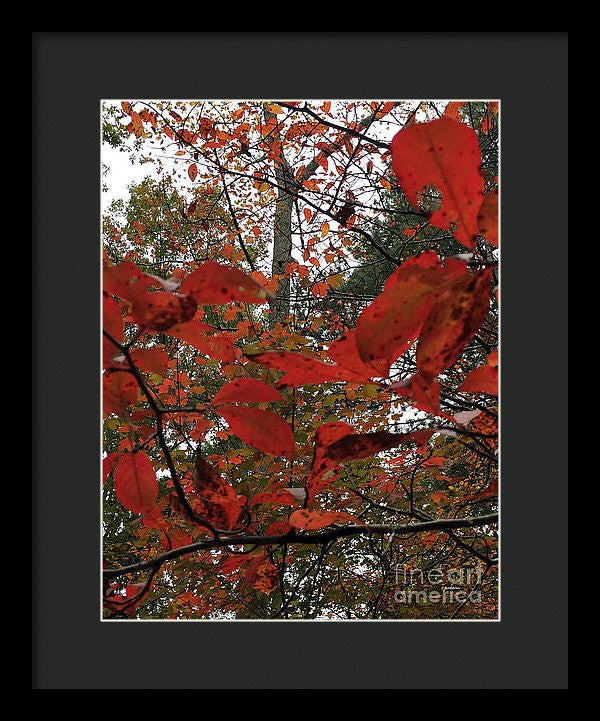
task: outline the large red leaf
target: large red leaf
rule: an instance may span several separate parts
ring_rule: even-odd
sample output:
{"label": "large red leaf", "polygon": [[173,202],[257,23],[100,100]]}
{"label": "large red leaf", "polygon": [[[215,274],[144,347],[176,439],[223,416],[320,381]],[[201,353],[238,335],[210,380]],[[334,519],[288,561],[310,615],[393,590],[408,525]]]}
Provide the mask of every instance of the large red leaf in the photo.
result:
{"label": "large red leaf", "polygon": [[436,375],[449,367],[458,357],[468,342],[477,331],[484,320],[489,309],[491,269],[489,268],[458,280],[443,292],[425,321],[420,336],[416,355],[417,367],[422,372]]}
{"label": "large red leaf", "polygon": [[120,503],[132,512],[142,514],[152,510],[158,494],[158,484],[154,468],[150,459],[144,451],[137,452],[124,454],[117,463],[114,474],[115,492]]}
{"label": "large red leaf", "polygon": [[264,303],[268,301],[268,292],[249,276],[235,267],[225,265],[212,261],[207,261],[183,280],[179,291],[184,294],[191,294],[199,304],[224,304],[231,301],[253,303]]}
{"label": "large red leaf", "polygon": [[329,346],[327,352],[328,357],[340,367],[355,374],[367,381],[372,378],[377,377],[383,377],[387,376],[389,367],[385,361],[381,361],[375,360],[371,363],[365,362],[361,357],[357,345],[357,340],[356,329],[352,329],[344,332],[344,334]]}
{"label": "large red leaf", "polygon": [[165,331],[175,324],[186,322],[193,318],[197,309],[197,303],[192,297],[168,292],[146,290],[140,293],[135,293],[133,302],[132,315],[142,327],[158,331]]}
{"label": "large red leaf", "polygon": [[303,509],[298,509],[291,514],[289,520],[290,525],[296,528],[306,530],[316,530],[337,523],[351,522],[356,523],[361,523],[357,517],[347,512],[335,511],[327,512]]}
{"label": "large red leaf", "polygon": [[381,295],[362,312],[358,320],[356,330],[356,343],[359,354],[364,361],[372,364],[379,363],[386,372],[382,374],[387,376],[392,363],[405,352],[418,336],[425,320],[443,292],[457,279],[466,275],[466,264],[456,260],[448,261],[442,266],[437,255],[432,252],[427,252],[418,257],[404,263],[390,276]]}
{"label": "large red leaf", "polygon": [[410,378],[404,381],[397,382],[389,386],[390,390],[403,397],[409,398],[417,408],[431,414],[438,415],[442,415],[440,408],[440,387],[437,378],[431,374],[418,372]]}
{"label": "large red leaf", "polygon": [[126,300],[132,300],[135,295],[149,286],[156,285],[154,281],[143,273],[135,264],[130,261],[126,261],[116,265],[105,267],[103,270],[103,290],[110,294],[114,295]]}
{"label": "large red leaf", "polygon": [[194,489],[199,496],[204,500],[223,505],[238,502],[237,495],[229,482],[220,474],[218,470],[202,457],[200,453],[196,453],[194,467],[194,474],[193,479]]}
{"label": "large red leaf", "polygon": [[235,363],[236,355],[232,334],[218,332],[210,326],[198,320],[190,320],[183,323],[178,323],[167,329],[166,333],[187,343],[197,349],[203,354],[227,363]]}
{"label": "large red leaf", "polygon": [[257,449],[274,456],[283,456],[291,460],[294,456],[294,436],[291,428],[282,417],[270,411],[240,406],[227,405],[218,407],[217,411],[227,422],[232,432],[249,445]]}
{"label": "large red leaf", "polygon": [[123,371],[105,372],[103,376],[103,409],[105,414],[114,413],[118,415],[122,415],[130,405],[135,404],[137,400],[138,390],[137,382],[131,373]]}
{"label": "large red leaf", "polygon": [[491,395],[498,395],[498,367],[487,365],[475,369],[471,371],[459,389],[460,391],[472,393],[482,392]]}
{"label": "large red leaf", "polygon": [[[122,343],[124,336],[124,329],[123,318],[120,306],[114,299],[104,295],[103,300],[103,312],[102,316],[103,330],[110,334],[117,342]],[[111,365],[112,359],[120,353],[116,346],[107,338],[103,336],[103,365],[105,368]]]}
{"label": "large red leaf", "polygon": [[327,458],[339,463],[349,460],[359,459],[371,456],[385,450],[402,445],[406,445],[412,442],[423,445],[434,432],[429,430],[402,434],[380,431],[364,434],[347,435],[329,445],[325,452]]}
{"label": "large red leaf", "polygon": [[362,374],[337,366],[326,364],[319,360],[307,355],[300,353],[281,351],[274,351],[257,354],[246,354],[249,359],[265,367],[286,372],[276,383],[277,388],[294,387],[331,382],[364,382],[365,378]]}
{"label": "large red leaf", "polygon": [[317,428],[314,441],[314,452],[313,459],[307,482],[307,489],[310,498],[314,497],[317,493],[328,485],[333,481],[334,473],[327,473],[337,466],[337,462],[327,457],[326,452],[329,446],[336,441],[346,436],[353,434],[354,430],[352,426],[343,422],[332,422],[323,424]]}
{"label": "large red leaf", "polygon": [[281,506],[291,506],[300,504],[299,498],[283,488],[279,488],[271,491],[266,491],[259,493],[252,498],[249,503],[249,506],[253,506],[259,504],[272,503]]}
{"label": "large red leaf", "polygon": [[138,348],[130,350],[130,355],[136,366],[149,373],[152,373],[164,377],[166,373],[168,361],[168,357],[166,352],[162,346],[155,346],[150,348]]}
{"label": "large red leaf", "polygon": [[267,402],[283,400],[283,396],[275,388],[264,382],[255,379],[247,378],[238,378],[224,385],[214,397],[212,401],[213,405],[241,402],[244,403],[263,402]]}
{"label": "large red leaf", "polygon": [[492,244],[497,247],[498,245],[498,191],[495,189],[489,192],[485,197],[478,214],[478,232],[482,235]]}
{"label": "large red leaf", "polygon": [[442,206],[430,216],[431,225],[448,230],[452,223],[456,224],[455,238],[469,249],[475,247],[475,237],[479,232],[477,217],[483,200],[484,181],[481,171],[481,155],[475,130],[446,116],[432,121],[405,127],[394,136],[391,145],[393,170],[409,201],[414,205],[418,205],[418,195],[426,186],[433,185],[442,193]]}

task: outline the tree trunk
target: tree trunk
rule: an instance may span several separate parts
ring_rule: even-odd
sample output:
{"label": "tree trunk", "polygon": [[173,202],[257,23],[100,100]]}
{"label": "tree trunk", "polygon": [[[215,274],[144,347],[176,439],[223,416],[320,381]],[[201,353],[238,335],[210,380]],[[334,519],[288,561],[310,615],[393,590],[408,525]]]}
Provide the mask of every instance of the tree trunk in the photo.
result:
{"label": "tree trunk", "polygon": [[[292,215],[294,196],[294,181],[292,172],[284,154],[278,131],[270,140],[278,141],[280,149],[280,162],[274,161],[276,182],[278,186],[274,221],[272,263],[272,276],[285,274],[287,264],[291,261],[292,239]],[[283,322],[290,311],[290,278],[281,278],[278,282],[276,293],[274,298],[270,303],[271,312],[269,322],[271,329],[279,322]],[[263,111],[265,122],[277,117],[267,109],[267,105],[263,104]]]}

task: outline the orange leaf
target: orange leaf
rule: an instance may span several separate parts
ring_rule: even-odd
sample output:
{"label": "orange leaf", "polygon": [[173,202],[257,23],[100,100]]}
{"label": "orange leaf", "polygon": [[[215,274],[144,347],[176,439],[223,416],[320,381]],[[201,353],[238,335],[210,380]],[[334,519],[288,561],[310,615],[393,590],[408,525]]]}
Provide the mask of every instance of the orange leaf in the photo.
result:
{"label": "orange leaf", "polygon": [[196,179],[198,172],[197,165],[193,162],[188,168],[188,174],[192,182]]}

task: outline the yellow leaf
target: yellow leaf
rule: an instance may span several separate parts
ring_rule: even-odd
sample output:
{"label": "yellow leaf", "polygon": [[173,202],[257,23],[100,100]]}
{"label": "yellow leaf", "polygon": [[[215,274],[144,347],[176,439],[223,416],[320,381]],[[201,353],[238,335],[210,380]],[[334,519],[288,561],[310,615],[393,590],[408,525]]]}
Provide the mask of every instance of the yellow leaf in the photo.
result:
{"label": "yellow leaf", "polygon": [[328,223],[324,222],[321,227],[321,238],[323,238],[329,233],[330,227]]}

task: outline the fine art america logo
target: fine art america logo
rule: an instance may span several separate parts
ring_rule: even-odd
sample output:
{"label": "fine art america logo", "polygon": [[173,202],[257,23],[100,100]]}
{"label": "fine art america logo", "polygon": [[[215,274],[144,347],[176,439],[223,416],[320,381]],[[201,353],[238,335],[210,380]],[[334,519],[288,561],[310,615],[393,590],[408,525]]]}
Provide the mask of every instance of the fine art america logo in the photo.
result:
{"label": "fine art america logo", "polygon": [[421,603],[446,604],[462,603],[466,602],[477,603],[481,601],[481,583],[484,572],[484,568],[454,568],[447,570],[433,567],[425,570],[404,567],[397,565],[395,571],[395,585],[397,589],[394,595],[394,601],[403,604],[417,604]]}

